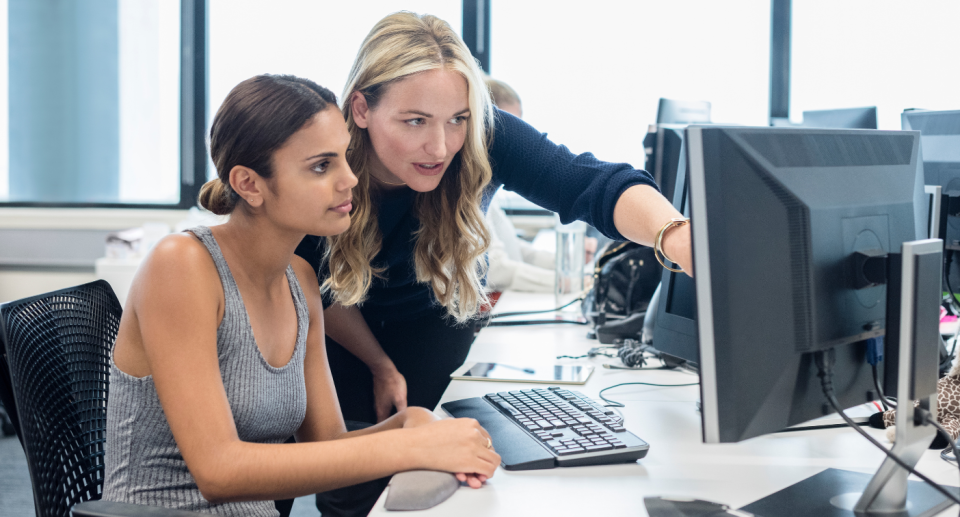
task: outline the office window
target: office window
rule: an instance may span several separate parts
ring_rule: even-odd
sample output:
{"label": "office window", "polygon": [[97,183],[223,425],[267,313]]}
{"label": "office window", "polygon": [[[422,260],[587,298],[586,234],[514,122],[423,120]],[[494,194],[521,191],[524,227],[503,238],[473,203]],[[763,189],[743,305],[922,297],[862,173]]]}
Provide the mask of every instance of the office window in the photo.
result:
{"label": "office window", "polygon": [[641,143],[648,125],[655,122],[659,97],[711,101],[713,121],[755,125],[768,123],[770,0],[618,1],[614,0],[574,1],[510,0],[491,4],[491,75],[512,85],[522,99],[525,120],[576,152],[592,152],[602,160],[627,162],[643,168],[644,154]]}
{"label": "office window", "polygon": [[79,2],[56,0],[0,0],[0,157],[0,202],[62,204],[175,204],[179,201],[180,179],[179,127],[180,119],[180,2],[165,0],[86,0]]}
{"label": "office window", "polygon": [[[308,78],[333,91],[339,99],[360,44],[376,22],[388,14],[402,10],[432,14],[446,20],[459,34],[461,26],[461,0],[369,0],[362,2],[319,2],[311,0],[287,0],[267,2],[260,0],[209,0],[209,73],[210,85],[208,127],[221,103],[232,88],[245,79],[262,73],[291,74]],[[210,163],[207,173],[212,177],[216,172]]]}
{"label": "office window", "polygon": [[921,2],[906,2],[891,0],[805,0],[793,2],[791,119],[800,122],[803,111],[877,105],[879,129],[901,129],[900,114],[905,108],[960,109],[960,99],[957,94],[960,83],[960,61],[956,58],[960,50],[960,3],[955,0],[929,0]]}

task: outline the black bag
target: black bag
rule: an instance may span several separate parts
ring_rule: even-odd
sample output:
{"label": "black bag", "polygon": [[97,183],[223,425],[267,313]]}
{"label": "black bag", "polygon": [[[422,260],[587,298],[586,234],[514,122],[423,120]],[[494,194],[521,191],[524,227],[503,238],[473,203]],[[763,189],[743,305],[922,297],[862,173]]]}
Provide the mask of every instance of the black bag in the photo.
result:
{"label": "black bag", "polygon": [[[594,284],[581,305],[583,314],[596,328],[602,342],[609,342],[608,338],[603,340],[604,328],[617,327],[629,320],[639,323],[615,331],[621,337],[634,337],[642,327],[643,317],[649,306],[652,297],[661,280],[662,268],[656,259],[652,248],[629,242],[614,242],[607,245],[598,255],[594,276]],[[632,326],[637,326],[637,330],[632,330]]]}

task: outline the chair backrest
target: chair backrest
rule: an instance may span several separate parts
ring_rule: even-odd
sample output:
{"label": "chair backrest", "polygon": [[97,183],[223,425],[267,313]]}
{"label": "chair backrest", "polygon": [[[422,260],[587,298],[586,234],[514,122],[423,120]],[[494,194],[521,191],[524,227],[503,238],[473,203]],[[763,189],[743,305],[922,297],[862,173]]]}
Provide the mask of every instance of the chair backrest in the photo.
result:
{"label": "chair backrest", "polygon": [[118,332],[122,308],[108,283],[102,280],[0,305],[0,338],[13,396],[19,434],[25,450],[33,486],[37,516],[66,517],[74,504],[101,498],[104,475],[104,450],[110,354]]}

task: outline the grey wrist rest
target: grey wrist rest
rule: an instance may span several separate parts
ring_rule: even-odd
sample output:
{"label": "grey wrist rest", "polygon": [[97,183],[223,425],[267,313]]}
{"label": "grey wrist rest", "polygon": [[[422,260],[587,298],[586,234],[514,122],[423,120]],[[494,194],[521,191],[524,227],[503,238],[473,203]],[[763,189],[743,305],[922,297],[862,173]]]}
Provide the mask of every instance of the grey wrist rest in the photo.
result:
{"label": "grey wrist rest", "polygon": [[388,494],[385,503],[385,509],[392,511],[407,511],[428,509],[441,503],[450,497],[459,488],[460,483],[453,474],[444,472],[417,470],[395,474],[390,482]]}

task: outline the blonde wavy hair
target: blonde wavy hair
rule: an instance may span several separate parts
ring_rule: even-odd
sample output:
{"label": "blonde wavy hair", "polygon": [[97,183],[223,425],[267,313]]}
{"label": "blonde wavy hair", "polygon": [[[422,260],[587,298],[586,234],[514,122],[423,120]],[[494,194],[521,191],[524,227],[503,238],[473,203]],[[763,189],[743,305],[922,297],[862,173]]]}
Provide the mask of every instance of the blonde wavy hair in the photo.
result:
{"label": "blonde wavy hair", "polygon": [[463,146],[446,171],[438,187],[431,192],[418,193],[413,207],[421,225],[416,233],[415,266],[418,281],[430,284],[436,298],[460,324],[474,316],[487,301],[482,284],[486,269],[485,253],[490,239],[480,206],[482,193],[492,177],[487,149],[493,126],[493,107],[479,67],[465,44],[446,22],[434,16],[400,12],[386,17],[376,24],[363,42],[354,63],[342,96],[342,109],[351,137],[351,147],[346,157],[359,182],[354,189],[350,228],[342,234],[330,237],[324,257],[331,269],[322,289],[332,293],[337,303],[347,306],[364,302],[374,276],[382,275],[383,270],[372,265],[373,259],[381,249],[382,237],[377,221],[377,207],[371,198],[368,159],[374,151],[366,129],[358,127],[352,116],[351,99],[356,91],[362,93],[372,110],[391,85],[413,74],[441,68],[461,74],[467,81],[470,116]]}

